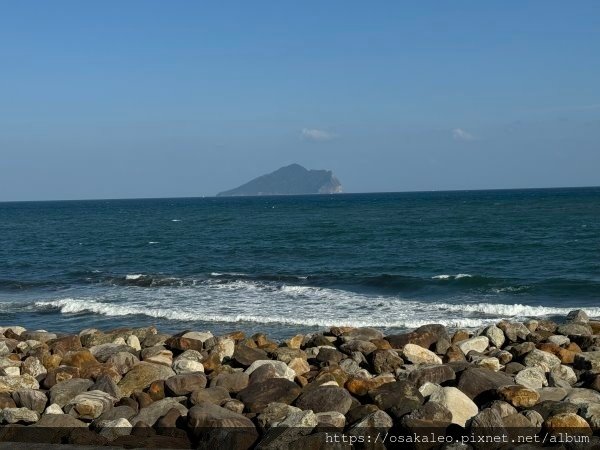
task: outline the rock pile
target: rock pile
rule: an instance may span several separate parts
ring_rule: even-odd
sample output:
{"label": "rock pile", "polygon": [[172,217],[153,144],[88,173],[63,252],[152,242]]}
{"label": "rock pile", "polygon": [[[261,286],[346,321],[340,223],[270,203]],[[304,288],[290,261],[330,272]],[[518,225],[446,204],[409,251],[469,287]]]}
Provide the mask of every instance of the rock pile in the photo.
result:
{"label": "rock pile", "polygon": [[[214,337],[210,332],[187,331],[174,335],[160,334],[155,327],[103,331],[87,329],[74,336],[42,331],[29,331],[17,326],[0,327],[0,441],[86,444],[129,447],[305,449],[322,448],[390,448],[403,439],[427,434],[449,439],[427,444],[415,443],[416,448],[452,448],[451,439],[464,442],[463,448],[516,447],[526,438],[584,436],[588,447],[600,444],[600,321],[589,320],[584,311],[573,311],[561,325],[548,320],[529,320],[524,323],[505,321],[476,330],[449,330],[440,325],[427,325],[407,333],[387,335],[370,328],[333,327],[326,332],[298,336],[276,343],[262,333],[247,337],[242,331]],[[502,444],[477,444],[479,438]],[[488,440],[494,436],[512,440]]]}

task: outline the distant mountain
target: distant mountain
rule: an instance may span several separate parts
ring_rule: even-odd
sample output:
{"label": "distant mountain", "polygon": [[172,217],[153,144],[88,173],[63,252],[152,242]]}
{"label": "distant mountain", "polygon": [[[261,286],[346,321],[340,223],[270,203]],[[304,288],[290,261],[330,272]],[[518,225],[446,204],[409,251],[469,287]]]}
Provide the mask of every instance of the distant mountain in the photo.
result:
{"label": "distant mountain", "polygon": [[279,195],[322,194],[330,194],[343,192],[341,184],[331,171],[325,170],[308,170],[298,164],[291,164],[291,165],[283,167],[269,174],[258,177],[234,189],[219,193],[218,196],[246,196]]}

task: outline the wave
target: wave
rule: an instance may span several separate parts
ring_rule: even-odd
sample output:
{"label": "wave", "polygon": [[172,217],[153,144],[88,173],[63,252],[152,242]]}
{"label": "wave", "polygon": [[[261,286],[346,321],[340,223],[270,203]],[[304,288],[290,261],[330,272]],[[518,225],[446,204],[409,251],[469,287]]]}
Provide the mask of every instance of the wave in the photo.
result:
{"label": "wave", "polygon": [[458,273],[460,274],[452,275],[445,274],[437,275],[433,276],[432,279],[441,279],[445,280],[450,279],[456,279],[456,280],[464,278],[471,278],[474,276],[473,275],[465,273]]}

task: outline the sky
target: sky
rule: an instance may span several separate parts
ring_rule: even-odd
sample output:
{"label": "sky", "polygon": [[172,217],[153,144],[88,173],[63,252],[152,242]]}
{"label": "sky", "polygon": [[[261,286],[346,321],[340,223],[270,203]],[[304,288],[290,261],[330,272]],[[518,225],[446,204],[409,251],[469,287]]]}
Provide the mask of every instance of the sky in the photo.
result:
{"label": "sky", "polygon": [[473,189],[600,185],[600,1],[455,1],[375,2],[353,1],[225,1],[219,2],[134,0],[68,1],[0,0],[0,201],[21,200],[209,196],[293,162],[309,168],[333,170],[347,192]]}

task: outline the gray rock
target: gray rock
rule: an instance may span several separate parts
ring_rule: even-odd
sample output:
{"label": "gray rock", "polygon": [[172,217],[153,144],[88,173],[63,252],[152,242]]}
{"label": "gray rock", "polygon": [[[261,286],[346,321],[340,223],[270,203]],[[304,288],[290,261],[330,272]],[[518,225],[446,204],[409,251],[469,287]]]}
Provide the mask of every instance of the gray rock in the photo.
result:
{"label": "gray rock", "polygon": [[465,427],[467,421],[473,417],[478,413],[478,407],[470,398],[458,389],[454,387],[445,387],[431,394],[429,401],[437,402],[447,408],[452,414],[452,423]]}
{"label": "gray rock", "polygon": [[0,423],[6,423],[13,424],[21,422],[24,423],[34,423],[39,420],[40,416],[37,412],[24,407],[20,408],[5,408],[0,411]]}
{"label": "gray rock", "polygon": [[520,340],[525,340],[531,332],[525,325],[519,322],[513,322],[503,321],[498,324],[498,328],[500,328],[504,333],[507,339],[512,342],[517,342]]}
{"label": "gray rock", "polygon": [[578,369],[585,370],[589,370],[600,371],[600,351],[594,351],[590,352],[583,352],[575,355],[574,363],[574,367]]}
{"label": "gray rock", "polygon": [[38,390],[28,389],[14,391],[12,395],[17,407],[27,408],[41,414],[44,410],[46,406],[48,399],[46,395],[42,392]]}
{"label": "gray rock", "polygon": [[226,388],[218,386],[208,388],[204,389],[200,389],[193,391],[190,397],[190,401],[193,405],[198,404],[202,402],[208,402],[220,405],[225,401],[230,399],[229,391]]}
{"label": "gray rock", "polygon": [[600,403],[600,393],[596,391],[590,389],[580,388],[573,388],[568,394],[564,401],[570,403],[578,405]]}
{"label": "gray rock", "polygon": [[557,333],[566,336],[590,336],[593,334],[590,326],[586,324],[580,323],[569,323],[561,325],[557,328]]}
{"label": "gray rock", "polygon": [[28,374],[17,376],[0,376],[0,393],[6,392],[10,393],[18,390],[27,389],[39,389],[39,384],[37,380],[32,376]]}
{"label": "gray rock", "polygon": [[290,381],[294,381],[296,374],[293,370],[288,367],[287,364],[281,361],[265,360],[257,360],[252,363],[245,371],[246,374],[250,376],[252,373],[260,367],[267,365],[273,367],[278,377],[284,378]]}
{"label": "gray rock", "polygon": [[577,376],[574,371],[570,366],[560,365],[560,366],[553,368],[548,375],[549,381],[550,386],[555,386],[562,387],[566,384],[567,386],[571,386],[578,382]]}
{"label": "gray rock", "polygon": [[372,352],[372,362],[373,368],[376,374],[389,373],[395,373],[393,372],[400,367],[405,363],[395,350],[387,349],[389,350],[376,350]]}
{"label": "gray rock", "polygon": [[536,349],[534,349],[526,355],[523,361],[526,366],[531,367],[537,367],[541,368],[545,373],[549,372],[553,369],[560,366],[561,362],[559,358],[552,354],[547,352]]}
{"label": "gray rock", "polygon": [[520,385],[533,389],[539,389],[543,387],[548,385],[545,372],[542,368],[536,366],[534,367],[528,367],[522,370],[516,374],[515,378],[515,382]]}
{"label": "gray rock", "polygon": [[483,335],[487,337],[492,345],[500,349],[504,344],[506,339],[504,332],[499,328],[495,325],[490,325],[483,330]]}
{"label": "gray rock", "polygon": [[348,391],[342,388],[334,386],[320,386],[303,393],[297,400],[295,405],[303,410],[311,410],[317,413],[321,412],[336,411],[342,414],[346,414],[349,410],[352,404],[352,398]]}
{"label": "gray rock", "polygon": [[339,412],[335,411],[329,411],[315,414],[318,423],[317,427],[321,428],[330,429],[343,429],[346,424],[346,420],[345,415]]}
{"label": "gray rock", "polygon": [[589,322],[589,317],[585,311],[580,309],[579,310],[575,310],[571,311],[568,313],[566,318],[567,322],[574,323],[583,323],[585,324]]}
{"label": "gray rock", "polygon": [[539,401],[541,402],[549,400],[556,401],[562,401],[566,397],[568,393],[565,389],[558,387],[546,387],[542,388],[536,389],[540,397]]}
{"label": "gray rock", "polygon": [[290,413],[303,411],[301,409],[284,403],[273,402],[268,404],[266,408],[257,416],[257,423],[262,430],[265,431],[283,421]]}
{"label": "gray rock", "polygon": [[56,384],[50,389],[49,393],[50,403],[57,404],[62,408],[71,400],[80,394],[88,390],[93,384],[92,380],[77,378],[72,378],[70,379]]}
{"label": "gray rock", "polygon": [[65,412],[79,419],[85,419],[89,420],[97,418],[105,411],[111,408],[117,399],[102,391],[94,390],[96,391],[90,391],[79,394],[69,401],[64,408]]}
{"label": "gray rock", "polygon": [[139,422],[143,422],[153,427],[158,420],[158,419],[166,414],[170,410],[174,408],[178,410],[181,416],[187,416],[188,410],[181,402],[185,401],[187,397],[169,397],[154,402],[144,408],[141,408],[138,413],[130,420],[131,424],[135,426]]}
{"label": "gray rock", "polygon": [[310,434],[317,425],[318,421],[313,411],[306,410],[304,411],[294,411],[289,413],[283,421],[271,427],[260,442],[256,449],[276,449],[287,450],[291,442],[303,436]]}
{"label": "gray rock", "polygon": [[170,377],[165,380],[165,389],[169,392],[176,396],[187,395],[196,390],[205,388],[207,381],[206,375],[200,371],[195,373],[189,373],[177,375]]}
{"label": "gray rock", "polygon": [[466,355],[471,351],[479,352],[480,353],[485,351],[489,345],[489,341],[488,337],[484,336],[478,336],[465,340],[457,342],[456,344],[465,355]]}
{"label": "gray rock", "polygon": [[132,429],[132,425],[127,419],[123,418],[113,420],[100,422],[98,426],[101,428],[99,434],[101,436],[107,438],[110,442],[122,436],[127,436],[131,434]]}
{"label": "gray rock", "polygon": [[119,374],[123,375],[128,372],[131,368],[140,362],[138,358],[133,353],[120,351],[112,354],[108,357],[107,362],[113,365]]}
{"label": "gray rock", "polygon": [[106,375],[102,375],[96,379],[96,381],[90,388],[90,390],[99,390],[105,392],[115,398],[119,399],[122,397],[121,392],[117,384],[113,380],[112,378]]}

